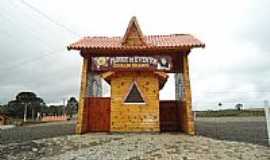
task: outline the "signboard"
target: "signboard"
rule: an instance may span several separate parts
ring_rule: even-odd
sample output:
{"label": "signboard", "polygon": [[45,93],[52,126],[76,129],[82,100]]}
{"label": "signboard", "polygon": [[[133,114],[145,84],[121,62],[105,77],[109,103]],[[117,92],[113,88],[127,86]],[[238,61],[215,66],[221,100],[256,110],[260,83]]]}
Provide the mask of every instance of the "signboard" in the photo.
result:
{"label": "signboard", "polygon": [[94,71],[98,71],[119,70],[150,70],[167,71],[171,70],[172,66],[172,60],[170,56],[126,56],[108,57],[103,56],[105,57],[92,57],[91,62],[91,69]]}

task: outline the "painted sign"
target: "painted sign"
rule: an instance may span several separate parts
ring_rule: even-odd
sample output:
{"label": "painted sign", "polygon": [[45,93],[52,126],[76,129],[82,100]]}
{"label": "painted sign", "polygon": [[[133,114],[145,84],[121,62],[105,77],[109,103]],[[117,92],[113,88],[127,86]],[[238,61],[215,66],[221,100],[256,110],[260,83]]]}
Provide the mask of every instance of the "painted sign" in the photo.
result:
{"label": "painted sign", "polygon": [[172,62],[171,57],[167,56],[120,56],[116,57],[92,57],[91,62],[91,69],[94,71],[98,71],[117,70],[127,70],[131,69],[133,70],[135,69],[139,70],[143,69],[154,70],[167,71],[171,70],[172,66]]}

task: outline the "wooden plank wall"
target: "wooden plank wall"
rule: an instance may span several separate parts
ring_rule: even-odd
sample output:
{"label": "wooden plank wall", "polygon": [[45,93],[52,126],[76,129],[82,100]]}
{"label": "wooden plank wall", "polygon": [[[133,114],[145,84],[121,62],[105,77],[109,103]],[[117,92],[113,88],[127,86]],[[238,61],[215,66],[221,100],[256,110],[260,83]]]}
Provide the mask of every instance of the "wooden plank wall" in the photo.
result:
{"label": "wooden plank wall", "polygon": [[[145,72],[120,72],[116,76],[112,78],[111,83],[112,88],[111,89],[111,93],[112,98],[111,105],[111,131],[114,132],[160,132],[159,117],[159,87],[158,78],[153,74]],[[145,100],[145,104],[125,104],[124,101],[125,96],[127,95],[130,87],[135,80],[138,85],[138,87],[141,91],[143,95]]]}
{"label": "wooden plank wall", "polygon": [[87,94],[87,89],[88,73],[87,75],[89,68],[89,63],[88,59],[84,58],[83,61],[81,77],[81,86],[80,91],[79,104],[78,115],[76,129],[76,133],[78,134],[82,134],[87,132],[87,109],[85,105],[85,98]]}
{"label": "wooden plank wall", "polygon": [[110,112],[111,98],[103,97],[87,97],[85,101],[88,114],[87,118],[88,122],[87,131],[90,132],[109,132],[110,130]]}
{"label": "wooden plank wall", "polygon": [[180,131],[181,129],[181,124],[180,117],[182,113],[180,110],[181,105],[180,107],[177,102],[178,101],[170,100],[162,100],[164,101],[160,101],[160,129],[162,132],[171,131]]}

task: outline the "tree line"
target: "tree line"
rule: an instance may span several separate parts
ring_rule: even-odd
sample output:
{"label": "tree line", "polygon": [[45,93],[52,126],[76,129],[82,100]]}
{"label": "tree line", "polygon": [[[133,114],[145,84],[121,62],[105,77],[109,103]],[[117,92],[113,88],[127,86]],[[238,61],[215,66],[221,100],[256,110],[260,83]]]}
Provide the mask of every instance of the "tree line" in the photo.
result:
{"label": "tree line", "polygon": [[9,104],[1,105],[0,106],[0,113],[4,114],[10,117],[15,118],[21,119],[25,116],[29,119],[30,117],[33,121],[34,120],[39,116],[37,115],[44,116],[57,116],[67,114],[71,119],[73,115],[77,113],[78,107],[78,102],[75,97],[70,97],[68,100],[66,105],[47,105],[44,100],[40,97],[38,97],[35,93],[31,92],[21,92],[16,95],[16,96],[15,100],[12,100],[7,103]]}

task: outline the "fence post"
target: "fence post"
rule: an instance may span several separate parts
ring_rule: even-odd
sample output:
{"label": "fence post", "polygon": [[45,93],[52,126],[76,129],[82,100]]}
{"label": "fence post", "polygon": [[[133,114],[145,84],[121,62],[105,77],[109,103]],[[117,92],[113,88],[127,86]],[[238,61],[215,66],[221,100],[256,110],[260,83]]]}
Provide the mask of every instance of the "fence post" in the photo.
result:
{"label": "fence post", "polygon": [[265,115],[267,127],[268,139],[268,143],[270,146],[270,107],[269,106],[265,106],[264,111],[265,111]]}

